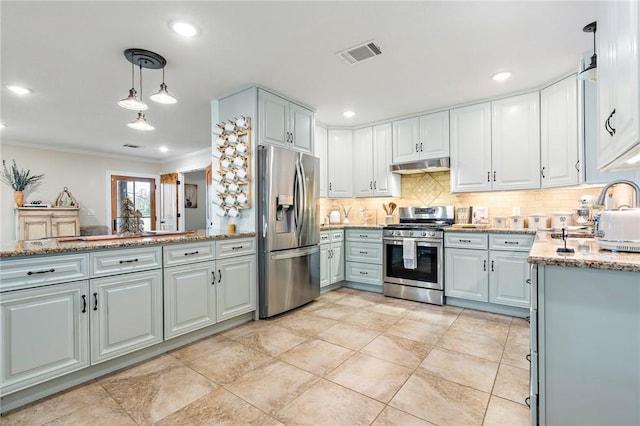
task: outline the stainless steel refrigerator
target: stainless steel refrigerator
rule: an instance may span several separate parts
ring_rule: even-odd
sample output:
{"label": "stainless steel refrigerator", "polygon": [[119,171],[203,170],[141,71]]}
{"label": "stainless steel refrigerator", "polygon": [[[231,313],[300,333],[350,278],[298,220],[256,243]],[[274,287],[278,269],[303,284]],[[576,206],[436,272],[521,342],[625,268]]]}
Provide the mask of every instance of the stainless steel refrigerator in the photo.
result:
{"label": "stainless steel refrigerator", "polygon": [[258,219],[259,263],[259,313],[261,318],[270,317],[307,303],[319,296],[320,291],[319,211],[319,159],[310,155],[272,146],[258,146]]}

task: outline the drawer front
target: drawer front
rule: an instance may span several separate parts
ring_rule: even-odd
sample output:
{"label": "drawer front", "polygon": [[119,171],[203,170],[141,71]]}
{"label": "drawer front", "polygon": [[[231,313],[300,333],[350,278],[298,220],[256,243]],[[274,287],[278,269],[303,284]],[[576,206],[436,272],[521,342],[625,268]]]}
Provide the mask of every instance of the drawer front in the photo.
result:
{"label": "drawer front", "polygon": [[158,268],[162,267],[162,246],[156,246],[154,247],[144,247],[128,249],[123,249],[92,253],[90,255],[91,277],[98,277]]}
{"label": "drawer front", "polygon": [[444,243],[445,241],[445,247],[477,249],[488,249],[488,235],[484,233],[451,233],[445,232]]}
{"label": "drawer front", "polygon": [[378,265],[356,262],[346,262],[346,280],[356,282],[378,285],[383,285],[383,271],[382,265]]}
{"label": "drawer front", "polygon": [[198,262],[213,260],[215,259],[214,248],[214,241],[202,241],[204,242],[199,242],[170,245],[163,246],[163,258],[164,266],[172,266]]}
{"label": "drawer front", "polygon": [[340,242],[344,240],[344,231],[342,230],[338,230],[330,232],[330,236],[331,242]]}
{"label": "drawer front", "polygon": [[216,258],[227,258],[236,256],[256,253],[256,238],[237,238],[239,239],[220,240],[216,241]]}
{"label": "drawer front", "polygon": [[89,275],[89,254],[75,254],[73,255],[55,255],[49,256],[8,259],[0,261],[0,291],[6,291],[39,286],[44,285],[88,279]]}
{"label": "drawer front", "polygon": [[332,231],[324,231],[320,232],[320,244],[325,244],[330,243]]}
{"label": "drawer front", "polygon": [[346,241],[367,242],[382,242],[382,230],[376,229],[346,229]]}
{"label": "drawer front", "polygon": [[361,243],[347,242],[346,246],[346,260],[349,261],[361,262],[382,265],[383,244]]}
{"label": "drawer front", "polygon": [[536,235],[530,234],[489,234],[489,248],[492,250],[527,251],[531,249],[535,236]]}

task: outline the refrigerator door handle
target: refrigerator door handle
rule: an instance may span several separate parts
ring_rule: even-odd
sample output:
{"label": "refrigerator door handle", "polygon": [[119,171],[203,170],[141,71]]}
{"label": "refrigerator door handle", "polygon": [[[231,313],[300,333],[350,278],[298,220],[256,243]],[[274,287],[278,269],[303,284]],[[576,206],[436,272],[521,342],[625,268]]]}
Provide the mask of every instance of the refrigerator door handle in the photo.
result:
{"label": "refrigerator door handle", "polygon": [[294,207],[294,211],[296,227],[296,238],[299,246],[301,243],[302,238],[303,212],[304,182],[302,178],[300,164],[299,162],[296,162],[296,173],[294,181],[295,194],[294,201],[295,205]]}
{"label": "refrigerator door handle", "polygon": [[301,232],[305,224],[305,219],[307,207],[307,183],[303,165],[301,161],[299,161],[299,168],[301,188],[301,195],[300,199],[301,201],[300,227]]}
{"label": "refrigerator door handle", "polygon": [[263,222],[263,238],[266,238],[267,236],[267,232],[268,224],[264,215],[263,216],[262,218]]}
{"label": "refrigerator door handle", "polygon": [[271,253],[269,257],[273,260],[280,260],[305,256],[319,251],[320,249],[318,245],[307,247],[298,249],[288,250],[281,252]]}

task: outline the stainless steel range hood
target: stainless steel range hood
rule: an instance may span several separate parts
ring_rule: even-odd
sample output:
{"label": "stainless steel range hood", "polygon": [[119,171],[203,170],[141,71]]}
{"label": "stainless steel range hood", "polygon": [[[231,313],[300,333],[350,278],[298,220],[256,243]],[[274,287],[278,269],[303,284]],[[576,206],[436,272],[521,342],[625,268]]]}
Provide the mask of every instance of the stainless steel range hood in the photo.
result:
{"label": "stainless steel range hood", "polygon": [[441,158],[431,159],[399,164],[394,164],[390,165],[390,171],[394,173],[403,174],[413,174],[429,172],[445,171],[450,169],[450,157],[443,157]]}

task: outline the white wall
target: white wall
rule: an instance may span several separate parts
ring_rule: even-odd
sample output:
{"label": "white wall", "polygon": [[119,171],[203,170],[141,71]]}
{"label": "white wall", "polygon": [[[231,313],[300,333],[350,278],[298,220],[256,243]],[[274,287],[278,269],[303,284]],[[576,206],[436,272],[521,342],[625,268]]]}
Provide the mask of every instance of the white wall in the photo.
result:
{"label": "white wall", "polygon": [[185,220],[185,230],[191,230],[206,229],[206,186],[205,173],[204,169],[199,171],[184,173],[184,184],[197,184],[197,208],[184,208]]}
{"label": "white wall", "polygon": [[[159,175],[161,170],[161,163],[132,158],[99,156],[78,152],[68,152],[49,150],[36,147],[26,147],[10,142],[3,141],[0,151],[0,158],[10,164],[14,158],[19,168],[30,169],[32,174],[45,174],[42,184],[25,191],[25,201],[40,200],[53,203],[62,190],[67,187],[77,200],[80,206],[80,226],[93,225],[107,225],[107,191],[106,174],[107,170],[133,174],[137,173]],[[8,185],[2,184],[0,191],[0,241],[11,241],[16,239],[15,229],[13,191]],[[88,209],[95,209],[95,216],[87,216]]]}

